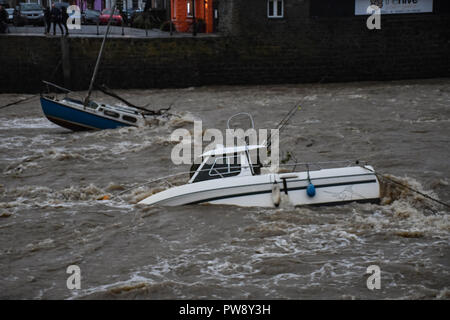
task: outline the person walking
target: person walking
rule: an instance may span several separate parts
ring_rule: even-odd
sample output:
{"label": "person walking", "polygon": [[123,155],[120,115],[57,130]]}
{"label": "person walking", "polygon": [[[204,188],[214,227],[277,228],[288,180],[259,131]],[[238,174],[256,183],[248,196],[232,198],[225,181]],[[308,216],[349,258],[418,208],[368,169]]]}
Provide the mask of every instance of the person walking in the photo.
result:
{"label": "person walking", "polygon": [[53,25],[53,35],[56,35],[56,25],[57,23],[60,29],[62,35],[63,34],[64,34],[61,24],[61,11],[55,5],[55,3],[53,3],[52,6],[52,8],[50,12],[51,22]]}
{"label": "person walking", "polygon": [[6,33],[6,32],[8,29],[8,23],[7,25],[8,20],[8,16],[9,16],[7,12],[3,6],[4,5],[0,4],[0,33]]}
{"label": "person walking", "polygon": [[67,12],[67,8],[63,6],[61,9],[61,20],[63,26],[64,26],[66,33],[65,35],[68,36],[69,34],[67,25],[67,21],[69,17],[68,13]]}
{"label": "person walking", "polygon": [[51,18],[51,14],[50,9],[47,5],[44,10],[44,17],[45,29],[44,31],[45,35],[48,35],[50,31]]}

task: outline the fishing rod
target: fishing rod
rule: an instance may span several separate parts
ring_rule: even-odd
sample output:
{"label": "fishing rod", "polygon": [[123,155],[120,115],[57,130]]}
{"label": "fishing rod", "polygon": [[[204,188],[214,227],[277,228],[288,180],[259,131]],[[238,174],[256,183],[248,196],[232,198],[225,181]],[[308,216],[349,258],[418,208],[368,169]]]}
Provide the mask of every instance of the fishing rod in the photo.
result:
{"label": "fishing rod", "polygon": [[[278,124],[276,128],[278,130],[278,134],[287,124],[291,118],[295,115],[297,111],[301,110],[301,106],[300,103],[297,103],[294,107],[290,109],[288,113],[284,116]],[[266,140],[267,145],[266,146],[269,151],[272,141],[272,136],[271,132],[270,132],[267,139]]]}

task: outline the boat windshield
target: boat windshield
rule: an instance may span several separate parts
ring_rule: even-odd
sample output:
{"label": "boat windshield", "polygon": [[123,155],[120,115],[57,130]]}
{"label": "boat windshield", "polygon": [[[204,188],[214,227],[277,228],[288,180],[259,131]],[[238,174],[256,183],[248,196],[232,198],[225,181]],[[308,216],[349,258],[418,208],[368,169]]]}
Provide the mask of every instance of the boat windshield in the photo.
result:
{"label": "boat windshield", "polygon": [[197,174],[193,182],[196,182],[221,178],[230,177],[238,175],[241,173],[241,167],[240,158],[236,152],[234,155],[212,156],[208,158],[208,159]]}

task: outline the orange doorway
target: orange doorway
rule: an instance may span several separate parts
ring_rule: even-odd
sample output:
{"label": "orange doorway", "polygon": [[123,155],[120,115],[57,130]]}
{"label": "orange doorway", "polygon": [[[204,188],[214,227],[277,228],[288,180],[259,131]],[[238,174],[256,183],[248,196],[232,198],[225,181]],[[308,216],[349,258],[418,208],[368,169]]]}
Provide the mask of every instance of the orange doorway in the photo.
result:
{"label": "orange doorway", "polygon": [[171,10],[172,20],[178,32],[192,32],[194,20],[194,13],[197,26],[197,31],[200,32],[212,33],[214,31],[213,10],[213,0],[171,0],[172,2]]}

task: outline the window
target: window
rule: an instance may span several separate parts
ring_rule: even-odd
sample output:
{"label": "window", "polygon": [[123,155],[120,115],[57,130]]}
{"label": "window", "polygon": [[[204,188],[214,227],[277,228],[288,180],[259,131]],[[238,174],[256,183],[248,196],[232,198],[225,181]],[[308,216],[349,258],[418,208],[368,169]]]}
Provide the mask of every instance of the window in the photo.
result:
{"label": "window", "polygon": [[[237,153],[232,156],[228,156],[224,155],[220,157],[211,156],[202,167],[200,171],[197,171],[198,166],[194,166],[190,169],[197,172],[194,180],[192,182],[196,183],[197,182],[216,179],[235,176],[239,175],[241,173],[241,169],[240,158]],[[192,178],[195,174],[190,177]]]}
{"label": "window", "polygon": [[125,115],[123,115],[122,119],[129,122],[136,123],[137,121],[137,119],[133,117]]}
{"label": "window", "polygon": [[282,0],[268,0],[268,17],[271,18],[283,18],[284,16],[284,1]]}
{"label": "window", "polygon": [[193,17],[193,0],[188,0],[187,3],[187,17]]}
{"label": "window", "polygon": [[209,172],[210,177],[211,176],[219,176],[223,177],[228,176],[233,176],[239,174],[241,170],[241,167],[238,161],[238,157],[236,153],[234,156],[230,156],[226,157],[226,156],[218,158],[217,157],[215,161]]}
{"label": "window", "polygon": [[119,118],[119,114],[113,111],[105,110],[104,109],[104,114],[110,116],[110,117]]}

